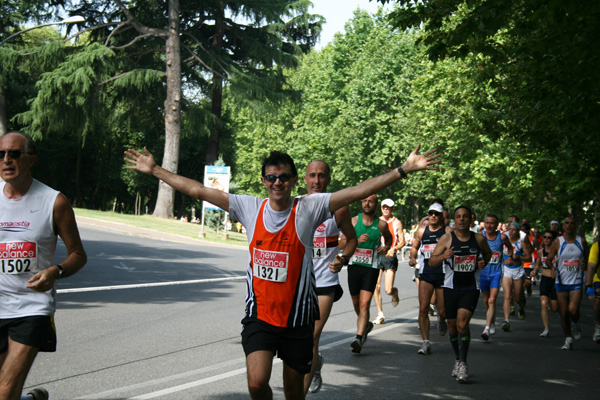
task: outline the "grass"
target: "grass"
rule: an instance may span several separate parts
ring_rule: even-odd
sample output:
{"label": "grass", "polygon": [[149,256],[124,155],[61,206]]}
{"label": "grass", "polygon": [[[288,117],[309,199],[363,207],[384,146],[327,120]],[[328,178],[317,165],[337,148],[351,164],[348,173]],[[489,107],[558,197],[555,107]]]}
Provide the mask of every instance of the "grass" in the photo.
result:
{"label": "grass", "polygon": [[229,231],[227,240],[223,239],[223,234],[221,230],[217,235],[214,229],[205,226],[204,231],[206,236],[200,239],[199,234],[202,228],[200,224],[184,223],[174,219],[170,220],[158,218],[148,215],[139,216],[105,211],[100,211],[77,208],[74,208],[75,215],[78,216],[120,223],[129,225],[188,237],[205,241],[247,246],[247,239],[245,234]]}

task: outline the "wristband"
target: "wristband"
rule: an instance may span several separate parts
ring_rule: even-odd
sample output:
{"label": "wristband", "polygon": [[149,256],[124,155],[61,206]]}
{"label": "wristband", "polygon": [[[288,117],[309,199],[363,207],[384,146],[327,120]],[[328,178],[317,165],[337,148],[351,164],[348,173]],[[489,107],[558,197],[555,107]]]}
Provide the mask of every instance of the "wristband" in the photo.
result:
{"label": "wristband", "polygon": [[398,169],[397,169],[400,174],[402,179],[406,179],[407,178],[407,174],[406,173],[402,168],[403,167],[398,167]]}
{"label": "wristband", "polygon": [[349,264],[350,258],[350,257],[344,254],[341,254],[340,257],[344,259],[343,265],[346,266]]}

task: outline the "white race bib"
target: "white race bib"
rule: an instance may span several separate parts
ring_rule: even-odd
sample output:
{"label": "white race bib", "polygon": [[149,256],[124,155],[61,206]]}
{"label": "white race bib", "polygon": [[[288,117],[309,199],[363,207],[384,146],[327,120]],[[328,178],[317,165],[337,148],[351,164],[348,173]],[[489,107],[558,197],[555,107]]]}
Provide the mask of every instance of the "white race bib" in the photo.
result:
{"label": "white race bib", "polygon": [[466,256],[454,256],[454,265],[453,270],[456,272],[472,272],[476,270],[477,262],[477,255],[468,255]]}
{"label": "white race bib", "polygon": [[574,259],[570,260],[566,260],[563,262],[563,266],[566,271],[571,272],[578,272],[579,270],[579,260],[577,259]]}
{"label": "white race bib", "polygon": [[425,244],[423,245],[423,249],[424,259],[429,259],[431,256],[437,244],[437,243],[433,244]]}
{"label": "white race bib", "polygon": [[500,256],[501,256],[500,252],[493,252],[490,261],[491,264],[496,264],[500,262]]}
{"label": "white race bib", "polygon": [[287,280],[289,253],[284,252],[268,251],[254,248],[253,255],[253,276],[266,280],[283,283]]}
{"label": "white race bib", "polygon": [[14,274],[35,273],[38,271],[37,260],[37,244],[34,242],[8,242],[4,243],[0,243],[0,273],[5,274]]}
{"label": "white race bib", "polygon": [[354,254],[351,259],[351,262],[354,263],[368,264],[371,265],[373,264],[373,253],[374,253],[372,249],[367,249],[357,248],[354,253]]}
{"label": "white race bib", "polygon": [[314,237],[313,240],[313,247],[312,258],[325,258],[326,254],[326,237],[322,236],[320,237]]}

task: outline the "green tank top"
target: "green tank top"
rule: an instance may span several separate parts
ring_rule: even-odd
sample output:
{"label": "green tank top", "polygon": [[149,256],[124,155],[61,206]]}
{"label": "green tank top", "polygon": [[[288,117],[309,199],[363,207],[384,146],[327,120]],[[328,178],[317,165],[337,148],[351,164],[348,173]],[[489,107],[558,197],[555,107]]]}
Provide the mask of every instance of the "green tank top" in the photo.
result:
{"label": "green tank top", "polygon": [[355,226],[356,235],[359,237],[365,233],[369,235],[369,240],[358,245],[351,259],[350,264],[363,266],[367,267],[378,268],[378,256],[376,249],[380,247],[381,239],[381,233],[378,226],[379,224],[379,218],[375,218],[372,224],[367,226],[363,222],[362,213],[360,213],[357,218],[357,222]]}

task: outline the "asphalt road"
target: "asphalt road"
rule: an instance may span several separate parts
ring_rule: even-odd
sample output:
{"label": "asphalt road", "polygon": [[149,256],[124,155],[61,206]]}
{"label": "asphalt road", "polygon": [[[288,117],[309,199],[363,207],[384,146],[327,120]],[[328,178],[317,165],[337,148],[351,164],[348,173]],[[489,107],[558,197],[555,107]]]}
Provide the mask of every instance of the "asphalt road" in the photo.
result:
{"label": "asphalt road", "polygon": [[[244,308],[246,249],[194,243],[179,243],[152,238],[149,234],[138,237],[79,225],[89,259],[88,264],[79,274],[60,282],[56,320],[59,341],[57,353],[39,353],[26,384],[26,388],[42,386],[48,389],[53,399],[246,399],[245,362],[240,340],[241,320]],[[598,390],[594,386],[600,373],[600,347],[591,340],[593,329],[592,305],[585,299],[582,304],[582,328],[584,336],[570,353],[559,349],[563,342],[558,315],[551,315],[551,338],[543,339],[538,336],[542,329],[537,289],[528,300],[527,317],[524,321],[514,320],[509,334],[500,330],[488,343],[478,337],[485,323],[482,300],[472,322],[472,338],[469,356],[470,383],[460,385],[449,375],[453,365],[453,354],[447,337],[440,337],[435,330],[435,317],[432,321],[432,355],[416,355],[421,341],[416,321],[417,313],[416,287],[411,280],[412,270],[401,261],[396,280],[401,300],[398,307],[392,308],[389,297],[384,295],[385,324],[375,327],[360,355],[351,353],[349,343],[354,338],[356,319],[347,290],[345,269],[339,274],[346,294],[335,304],[321,340],[321,350],[325,359],[322,391],[307,398],[336,399],[386,399],[395,398],[474,399],[537,398],[546,399],[596,398]],[[283,398],[280,361],[275,361],[271,381],[275,398]],[[65,253],[62,243],[57,250],[58,261]]]}

